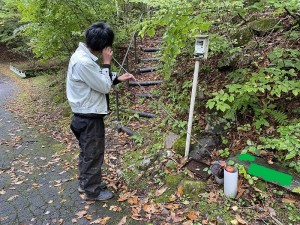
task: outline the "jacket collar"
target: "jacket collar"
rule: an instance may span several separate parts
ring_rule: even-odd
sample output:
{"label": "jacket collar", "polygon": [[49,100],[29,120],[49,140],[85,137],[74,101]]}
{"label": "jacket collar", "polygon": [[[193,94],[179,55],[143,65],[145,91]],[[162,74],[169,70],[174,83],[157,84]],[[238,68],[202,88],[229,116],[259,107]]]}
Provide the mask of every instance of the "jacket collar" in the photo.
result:
{"label": "jacket collar", "polygon": [[89,57],[90,55],[90,57],[93,61],[97,61],[98,59],[98,57],[97,57],[89,51],[89,50],[84,43],[80,42],[79,45],[79,49],[86,53]]}

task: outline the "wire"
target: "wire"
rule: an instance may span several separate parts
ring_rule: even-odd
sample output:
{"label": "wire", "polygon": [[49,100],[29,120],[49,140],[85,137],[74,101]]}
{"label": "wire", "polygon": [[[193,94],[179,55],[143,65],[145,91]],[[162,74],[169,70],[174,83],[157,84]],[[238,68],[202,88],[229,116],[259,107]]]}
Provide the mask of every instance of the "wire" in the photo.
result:
{"label": "wire", "polygon": [[[118,74],[120,74],[121,70],[122,69],[127,57],[128,53],[129,53],[129,49],[130,49],[134,39],[134,37],[136,33],[136,31],[135,31],[132,36],[130,43],[128,47],[125,55],[121,65],[119,63],[120,67]],[[139,16],[138,24],[139,24],[142,18],[144,13],[141,13],[140,18]]]}

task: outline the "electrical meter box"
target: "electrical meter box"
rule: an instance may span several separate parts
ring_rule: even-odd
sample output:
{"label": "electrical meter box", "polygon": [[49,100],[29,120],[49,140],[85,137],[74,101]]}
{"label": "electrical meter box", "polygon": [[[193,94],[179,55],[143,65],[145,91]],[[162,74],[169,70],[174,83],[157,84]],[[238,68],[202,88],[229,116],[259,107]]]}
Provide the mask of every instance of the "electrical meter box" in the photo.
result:
{"label": "electrical meter box", "polygon": [[208,48],[209,40],[208,35],[198,35],[194,38],[196,38],[195,45],[195,50],[194,55],[197,57],[201,57],[205,59],[207,59],[208,53]]}

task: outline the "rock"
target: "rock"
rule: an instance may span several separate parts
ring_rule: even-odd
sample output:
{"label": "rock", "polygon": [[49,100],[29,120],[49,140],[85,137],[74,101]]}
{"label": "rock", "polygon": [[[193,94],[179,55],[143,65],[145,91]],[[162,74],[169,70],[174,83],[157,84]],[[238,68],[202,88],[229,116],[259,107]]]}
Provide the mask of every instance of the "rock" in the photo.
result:
{"label": "rock", "polygon": [[183,180],[183,192],[186,194],[195,194],[197,195],[201,193],[205,190],[206,186],[206,183],[202,181],[187,180]]}
{"label": "rock", "polygon": [[176,140],[180,138],[180,136],[176,134],[172,133],[169,133],[166,137],[164,144],[165,148],[170,149],[172,148]]}
{"label": "rock", "polygon": [[140,171],[141,170],[145,170],[150,166],[151,162],[151,158],[149,157],[145,158],[141,161],[141,162],[139,166]]}
{"label": "rock", "polygon": [[265,36],[271,32],[272,31],[276,31],[280,28],[277,25],[279,21],[278,19],[272,18],[263,18],[252,22],[249,26],[253,31],[254,34],[260,37]]}
{"label": "rock", "polygon": [[218,66],[217,66],[220,71],[226,71],[234,68],[236,65],[241,55],[239,54],[233,54],[225,53],[222,58],[218,61]]}
{"label": "rock", "polygon": [[194,159],[199,160],[207,155],[212,149],[216,147],[217,143],[216,137],[210,136],[208,136],[208,137],[200,139],[197,144],[193,146],[192,151],[191,150],[189,156]]}
{"label": "rock", "polygon": [[212,135],[220,134],[224,132],[224,128],[227,122],[225,119],[215,114],[211,114],[207,116],[206,120],[207,124],[205,128],[205,132],[209,134],[214,134]]}
{"label": "rock", "polygon": [[238,42],[234,45],[237,47],[243,46],[250,42],[252,40],[253,36],[252,32],[251,31],[247,26],[246,28],[240,29],[237,33],[232,36],[232,39],[234,39]]}
{"label": "rock", "polygon": [[266,183],[267,182],[263,181],[260,180],[256,182],[256,188],[257,188],[262,191],[265,192],[266,192]]}
{"label": "rock", "polygon": [[172,170],[176,169],[177,168],[177,164],[172,160],[168,160],[165,165],[166,167]]}

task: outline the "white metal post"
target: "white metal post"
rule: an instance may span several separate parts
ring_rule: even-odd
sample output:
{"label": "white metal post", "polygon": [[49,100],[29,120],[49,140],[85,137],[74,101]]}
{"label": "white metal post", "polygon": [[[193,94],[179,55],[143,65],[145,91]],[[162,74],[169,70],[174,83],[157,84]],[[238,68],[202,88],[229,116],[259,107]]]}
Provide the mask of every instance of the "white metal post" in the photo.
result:
{"label": "white metal post", "polygon": [[193,115],[195,102],[196,94],[198,79],[199,67],[200,63],[200,59],[201,58],[197,57],[195,59],[195,66],[193,79],[193,83],[192,90],[190,107],[188,125],[186,141],[185,154],[185,159],[187,160],[188,158],[190,145],[191,133],[192,129]]}

